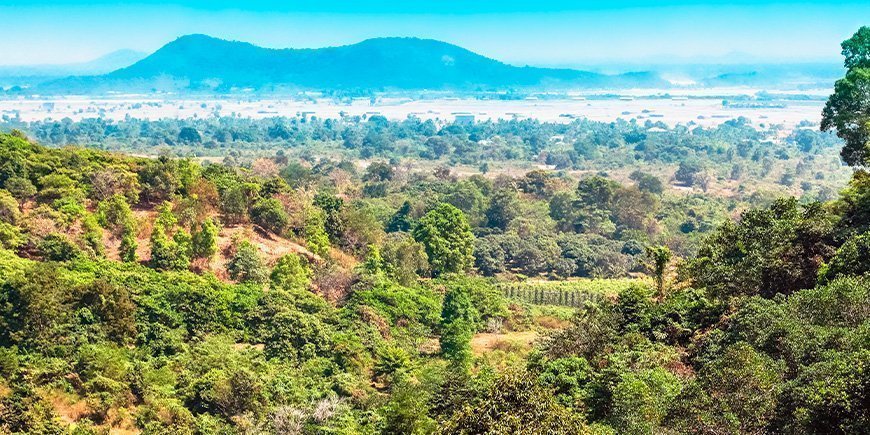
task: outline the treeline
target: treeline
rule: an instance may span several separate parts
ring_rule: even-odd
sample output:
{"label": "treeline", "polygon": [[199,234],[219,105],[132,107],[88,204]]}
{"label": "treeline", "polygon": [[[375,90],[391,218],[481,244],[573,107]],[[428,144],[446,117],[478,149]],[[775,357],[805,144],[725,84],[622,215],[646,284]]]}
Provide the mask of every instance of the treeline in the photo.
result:
{"label": "treeline", "polygon": [[69,119],[22,122],[5,114],[1,129],[20,129],[44,144],[96,146],[104,149],[154,152],[155,147],[164,147],[183,155],[226,155],[229,150],[240,154],[293,149],[301,152],[322,147],[343,151],[350,157],[373,157],[441,160],[472,165],[511,160],[537,161],[562,169],[611,169],[639,163],[676,163],[688,160],[711,169],[722,167],[720,176],[765,176],[779,162],[785,160],[802,161],[806,167],[818,156],[826,156],[839,150],[841,143],[833,134],[822,133],[803,124],[790,133],[775,125],[752,125],[744,117],[730,120],[712,128],[689,125],[670,127],[662,122],[623,120],[608,123],[578,119],[568,123],[546,123],[530,119],[468,123],[445,123],[411,117],[401,121],[391,121],[379,115],[325,119],[308,116],[253,119],[230,116],[218,116],[199,119],[126,120],[114,121],[102,118],[91,118],[75,122]]}

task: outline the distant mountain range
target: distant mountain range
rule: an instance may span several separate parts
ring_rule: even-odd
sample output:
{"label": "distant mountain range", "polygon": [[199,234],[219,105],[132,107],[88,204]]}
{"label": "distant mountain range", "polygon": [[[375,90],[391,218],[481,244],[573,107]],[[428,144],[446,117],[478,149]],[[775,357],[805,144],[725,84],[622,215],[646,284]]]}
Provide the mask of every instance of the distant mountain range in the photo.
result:
{"label": "distant mountain range", "polygon": [[319,90],[499,90],[515,88],[553,88],[660,87],[668,84],[655,74],[646,72],[609,75],[576,70],[512,66],[445,42],[414,38],[376,38],[345,46],[311,49],[269,49],[242,42],[229,41],[202,35],[187,35],[179,38],[130,66],[103,75],[70,78],[46,84],[44,88],[56,91],[69,91],[184,90],[225,92],[244,89],[266,91],[282,89]]}
{"label": "distant mountain range", "polygon": [[124,49],[112,52],[91,61],[67,64],[45,65],[0,66],[0,84],[7,83],[13,85],[30,85],[70,76],[96,75],[105,74],[130,65],[146,57],[147,53]]}
{"label": "distant mountain range", "polygon": [[[778,65],[686,66],[685,74],[677,74],[673,65],[661,68],[650,67],[650,71],[608,74],[567,68],[546,68],[510,65],[445,42],[415,38],[376,38],[345,46],[310,49],[270,49],[243,42],[224,40],[204,35],[186,35],[165,45],[151,55],[125,50],[110,54],[94,61],[75,65],[0,68],[0,86],[8,86],[13,75],[30,78],[19,83],[28,87],[23,93],[63,94],[152,92],[156,91],[222,93],[249,91],[264,93],[287,91],[401,91],[440,90],[473,91],[595,89],[655,88],[660,89],[689,84],[696,87],[759,86],[775,86],[790,83],[797,87],[829,86],[840,71],[836,65]],[[682,82],[665,77],[691,77]]]}

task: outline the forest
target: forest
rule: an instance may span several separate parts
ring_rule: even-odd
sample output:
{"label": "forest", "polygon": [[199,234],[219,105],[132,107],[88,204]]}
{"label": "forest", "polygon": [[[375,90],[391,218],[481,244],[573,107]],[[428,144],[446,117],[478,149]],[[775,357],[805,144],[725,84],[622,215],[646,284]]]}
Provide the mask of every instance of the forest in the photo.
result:
{"label": "forest", "polygon": [[865,434],[870,428],[870,155],[870,27],[843,43],[846,74],[836,84],[819,124],[789,131],[736,119],[715,127],[670,127],[653,123],[575,121],[563,124],[516,121],[438,124],[421,120],[277,118],[257,121],[233,117],[153,121],[62,120],[27,123],[6,117],[0,137],[0,433],[287,434]]}

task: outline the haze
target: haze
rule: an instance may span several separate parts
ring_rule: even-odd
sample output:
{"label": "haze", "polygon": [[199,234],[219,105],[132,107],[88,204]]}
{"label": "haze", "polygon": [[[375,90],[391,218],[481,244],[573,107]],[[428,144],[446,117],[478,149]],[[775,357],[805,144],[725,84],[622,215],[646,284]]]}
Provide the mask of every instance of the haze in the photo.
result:
{"label": "haze", "polygon": [[733,2],[674,1],[562,2],[476,2],[472,5],[457,1],[427,2],[348,2],[331,0],[323,2],[288,2],[258,1],[236,4],[226,1],[161,2],[145,0],[130,6],[102,0],[85,2],[80,0],[27,1],[13,0],[0,7],[0,16],[4,17],[5,36],[0,42],[1,64],[11,65],[72,63],[90,60],[120,48],[149,52],[181,34],[200,33],[272,47],[318,47],[347,44],[378,36],[413,36],[443,40],[510,63],[555,66],[625,63],[637,64],[837,61],[838,44],[870,14],[870,3],[822,1],[809,4],[791,1]]}

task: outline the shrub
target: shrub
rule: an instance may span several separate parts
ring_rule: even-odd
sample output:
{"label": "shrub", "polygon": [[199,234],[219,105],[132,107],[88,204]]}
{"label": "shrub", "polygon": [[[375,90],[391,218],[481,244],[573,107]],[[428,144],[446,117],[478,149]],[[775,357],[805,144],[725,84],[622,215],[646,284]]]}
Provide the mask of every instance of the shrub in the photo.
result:
{"label": "shrub", "polygon": [[268,282],[269,276],[268,270],[261,257],[256,247],[248,241],[242,241],[236,248],[236,252],[227,264],[227,270],[230,277],[235,280],[241,282],[264,283]]}
{"label": "shrub", "polygon": [[252,207],[250,212],[252,221],[260,227],[277,235],[283,235],[289,225],[290,219],[285,211],[281,202],[273,198],[258,200]]}

